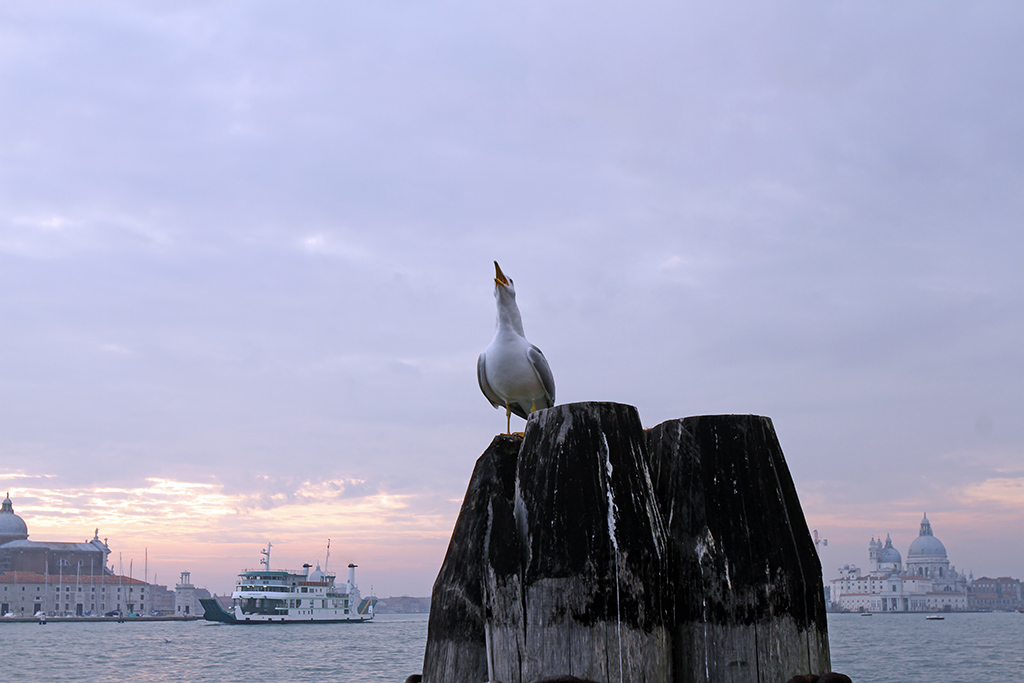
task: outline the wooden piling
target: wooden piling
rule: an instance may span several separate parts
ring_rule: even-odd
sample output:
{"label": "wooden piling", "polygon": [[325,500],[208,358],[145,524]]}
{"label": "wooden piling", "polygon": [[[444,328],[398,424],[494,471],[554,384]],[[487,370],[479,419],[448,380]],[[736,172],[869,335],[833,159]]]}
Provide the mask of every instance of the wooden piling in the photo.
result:
{"label": "wooden piling", "polygon": [[509,683],[526,683],[546,675],[563,674],[601,681],[660,681],[670,659],[668,630],[663,606],[667,545],[660,514],[653,497],[642,430],[635,408],[619,404],[593,403],[560,406],[540,412],[527,426],[518,461],[514,505],[514,528],[492,527],[490,548],[512,539],[519,552],[519,564],[491,562],[483,596],[491,611],[488,634],[491,679]]}
{"label": "wooden piling", "polygon": [[522,437],[498,435],[477,461],[442,565],[432,590],[423,676],[424,681],[457,683],[463,681],[477,683],[488,680],[485,634],[486,624],[483,594],[483,580],[488,571],[485,560],[494,508],[511,510],[511,502],[514,491],[515,469]]}
{"label": "wooden piling", "polygon": [[609,402],[562,405],[532,414],[523,438],[498,436],[477,462],[444,563],[434,586],[423,675],[425,683],[526,683],[545,676],[570,675],[602,682],[778,682],[800,673],[828,671],[828,649],[820,566],[770,419],[753,416],[712,416],[669,421],[645,433],[634,407]]}
{"label": "wooden piling", "polygon": [[673,679],[678,682],[738,683],[784,681],[795,675],[830,671],[826,616],[820,564],[770,418],[749,415],[726,415],[685,418],[664,423],[647,432],[653,482],[670,540],[673,593]]}

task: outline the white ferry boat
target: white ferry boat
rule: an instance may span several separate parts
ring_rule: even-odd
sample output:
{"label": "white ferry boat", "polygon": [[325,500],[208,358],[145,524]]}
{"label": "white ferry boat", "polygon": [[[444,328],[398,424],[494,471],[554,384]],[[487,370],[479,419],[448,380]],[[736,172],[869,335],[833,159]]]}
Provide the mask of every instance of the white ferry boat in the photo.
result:
{"label": "white ferry boat", "polygon": [[355,583],[355,564],[349,564],[347,582],[340,586],[335,583],[335,575],[321,570],[319,564],[311,572],[311,565],[306,564],[301,571],[270,568],[270,552],[272,545],[268,544],[267,549],[260,552],[266,557],[260,560],[263,569],[242,571],[239,575],[232,596],[232,606],[230,611],[223,609],[215,599],[201,599],[205,620],[234,624],[305,622],[331,623],[342,622],[363,622],[373,619],[373,599],[363,599]]}

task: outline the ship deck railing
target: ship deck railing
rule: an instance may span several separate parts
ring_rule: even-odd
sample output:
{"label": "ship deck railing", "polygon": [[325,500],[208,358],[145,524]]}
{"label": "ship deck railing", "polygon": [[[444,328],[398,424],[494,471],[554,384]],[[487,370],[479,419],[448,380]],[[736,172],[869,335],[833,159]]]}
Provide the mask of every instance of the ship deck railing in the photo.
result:
{"label": "ship deck railing", "polygon": [[[304,576],[308,576],[307,572],[303,569],[278,569],[270,570],[258,568],[254,569],[248,568],[242,570],[239,575],[259,574],[260,575],[277,575]],[[324,577],[336,578],[337,574],[332,572],[322,572]]]}

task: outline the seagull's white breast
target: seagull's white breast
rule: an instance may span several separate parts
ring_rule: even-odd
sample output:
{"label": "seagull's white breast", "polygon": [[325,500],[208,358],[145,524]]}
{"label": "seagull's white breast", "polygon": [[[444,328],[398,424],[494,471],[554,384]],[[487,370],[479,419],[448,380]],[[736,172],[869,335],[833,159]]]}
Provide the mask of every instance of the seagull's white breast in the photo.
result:
{"label": "seagull's white breast", "polygon": [[503,401],[514,401],[527,404],[531,401],[545,397],[545,390],[528,356],[531,345],[523,336],[500,329],[485,351],[486,359],[486,377],[491,388]]}

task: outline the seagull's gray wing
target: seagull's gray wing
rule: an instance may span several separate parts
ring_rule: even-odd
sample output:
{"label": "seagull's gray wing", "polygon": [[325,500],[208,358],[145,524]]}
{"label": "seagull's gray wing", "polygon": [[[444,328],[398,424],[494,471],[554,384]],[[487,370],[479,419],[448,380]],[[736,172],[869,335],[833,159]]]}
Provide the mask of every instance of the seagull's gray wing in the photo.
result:
{"label": "seagull's gray wing", "polygon": [[555,385],[553,375],[547,360],[539,348],[532,345],[528,352],[528,357],[538,378],[541,382],[544,388],[547,405],[542,406],[538,405],[537,408],[549,408],[555,405]]}
{"label": "seagull's gray wing", "polygon": [[486,353],[481,353],[479,357],[477,366],[478,382],[483,394],[495,408],[504,407],[504,403],[491,388],[487,380],[486,373],[486,361],[485,359]]}

